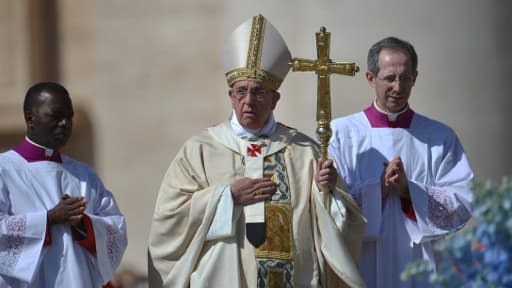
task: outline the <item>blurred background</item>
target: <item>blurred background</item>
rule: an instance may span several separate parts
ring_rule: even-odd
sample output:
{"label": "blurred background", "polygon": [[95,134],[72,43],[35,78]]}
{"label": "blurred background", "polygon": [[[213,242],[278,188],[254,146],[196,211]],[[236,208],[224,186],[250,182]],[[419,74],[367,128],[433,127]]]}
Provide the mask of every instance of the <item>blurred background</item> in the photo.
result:
{"label": "blurred background", "polygon": [[[395,36],[412,42],[419,56],[419,76],[410,100],[412,108],[418,112],[446,123],[456,131],[464,146],[478,179],[495,179],[512,174],[511,147],[512,100],[509,71],[512,66],[512,2],[503,0],[436,0],[426,1],[392,0],[385,1],[369,0],[352,1],[336,0],[261,0],[257,1],[223,0],[152,1],[116,0],[65,1],[61,0],[0,0],[0,152],[19,143],[25,134],[22,105],[25,92],[34,82],[51,80],[61,82],[70,92],[76,112],[74,133],[64,152],[91,165],[114,194],[128,222],[129,244],[120,271],[126,284],[145,278],[147,239],[157,192],[166,169],[183,142],[201,130],[225,120],[231,112],[220,54],[224,41],[237,26],[248,18],[261,13],[282,33],[294,57],[316,58],[315,33],[324,25],[331,34],[331,58],[335,61],[355,61],[362,70],[354,77],[331,75],[332,115],[338,117],[357,112],[369,105],[375,96],[364,78],[367,51],[372,44],[384,37]],[[311,73],[290,73],[280,88],[282,97],[275,113],[277,120],[315,137],[316,76]]]}

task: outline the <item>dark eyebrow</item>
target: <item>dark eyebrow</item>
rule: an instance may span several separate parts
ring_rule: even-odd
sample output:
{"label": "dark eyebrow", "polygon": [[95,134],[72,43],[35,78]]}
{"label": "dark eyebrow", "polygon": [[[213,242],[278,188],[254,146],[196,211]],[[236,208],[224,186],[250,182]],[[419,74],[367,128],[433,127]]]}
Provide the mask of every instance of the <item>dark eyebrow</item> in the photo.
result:
{"label": "dark eyebrow", "polygon": [[396,74],[389,74],[382,77],[385,78],[391,78],[389,77],[397,78],[395,77],[401,78],[405,78],[403,77],[409,78],[413,76],[409,74],[401,74],[397,76]]}

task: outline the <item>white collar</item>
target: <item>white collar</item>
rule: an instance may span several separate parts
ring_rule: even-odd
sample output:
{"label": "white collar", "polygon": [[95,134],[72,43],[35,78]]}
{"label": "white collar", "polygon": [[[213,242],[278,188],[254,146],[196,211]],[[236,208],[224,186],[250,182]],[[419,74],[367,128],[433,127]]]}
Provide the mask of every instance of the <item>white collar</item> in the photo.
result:
{"label": "white collar", "polygon": [[233,111],[230,117],[230,123],[235,135],[239,137],[258,137],[262,135],[270,136],[276,131],[277,123],[274,118],[273,113],[270,114],[266,124],[263,128],[254,130],[245,128],[240,124],[236,116],[235,111]]}
{"label": "white collar", "polygon": [[392,113],[384,111],[377,105],[376,100],[374,100],[373,104],[374,106],[379,112],[384,114],[388,116],[388,121],[393,122],[397,119],[398,116],[406,111],[409,107],[407,104],[406,106],[403,110],[396,113]]}

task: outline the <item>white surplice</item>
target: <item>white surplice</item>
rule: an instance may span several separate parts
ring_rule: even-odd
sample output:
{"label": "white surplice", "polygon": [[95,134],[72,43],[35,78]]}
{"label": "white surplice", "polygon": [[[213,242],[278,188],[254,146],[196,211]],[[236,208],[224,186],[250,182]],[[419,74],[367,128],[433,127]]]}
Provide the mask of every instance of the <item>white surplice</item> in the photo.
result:
{"label": "white surplice", "polygon": [[[415,113],[409,128],[372,128],[365,112],[360,112],[349,116],[337,119],[332,122],[333,136],[330,143],[329,151],[336,161],[339,173],[345,182],[348,190],[362,209],[368,223],[359,265],[362,276],[369,287],[426,287],[430,286],[419,278],[406,282],[400,282],[400,275],[407,264],[414,260],[427,259],[435,265],[435,261],[432,248],[433,241],[459,229],[472,217],[470,207],[473,198],[471,188],[473,173],[458,138],[452,129],[441,123]],[[404,215],[398,195],[392,192],[382,204],[380,178],[384,167],[383,163],[390,161],[400,155],[409,183],[410,195],[417,221],[412,220]]]}
{"label": "white surplice", "polygon": [[[127,244],[125,220],[118,208],[112,194],[105,188],[97,175],[87,166],[63,155],[63,163],[44,161],[28,162],[15,151],[11,150],[0,155],[0,287],[76,287],[81,288],[100,287],[109,281],[119,264]],[[64,194],[86,197],[87,205],[86,214],[91,219],[94,232],[96,253],[92,254],[74,241],[69,224],[54,225],[49,228],[51,240],[50,246],[43,246],[47,227],[47,210],[54,208]]]}

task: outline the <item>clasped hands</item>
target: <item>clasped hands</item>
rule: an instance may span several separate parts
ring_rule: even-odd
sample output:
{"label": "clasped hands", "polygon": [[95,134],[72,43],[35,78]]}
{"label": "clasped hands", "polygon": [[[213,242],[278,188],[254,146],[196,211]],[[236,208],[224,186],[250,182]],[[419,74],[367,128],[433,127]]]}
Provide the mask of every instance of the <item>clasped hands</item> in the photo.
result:
{"label": "clasped hands", "polygon": [[[270,199],[272,195],[277,189],[277,184],[272,179],[264,177],[262,178],[253,178],[243,177],[232,182],[230,186],[233,200],[235,205],[248,205],[253,203]],[[315,177],[315,181],[320,190],[322,186],[331,190],[332,191],[336,184],[338,175],[332,159],[327,160],[319,160],[317,166],[317,171]]]}
{"label": "clasped hands", "polygon": [[59,224],[69,224],[77,228],[81,228],[83,224],[84,213],[87,207],[87,202],[84,197],[73,197],[67,194],[64,194],[58,204],[53,208],[49,210],[47,214],[48,220],[48,225]]}
{"label": "clasped hands", "polygon": [[388,163],[384,163],[384,167],[383,171],[381,175],[381,180],[382,198],[384,199],[390,194],[392,190],[396,191],[401,199],[409,199],[410,197],[408,185],[408,180],[400,157],[398,156]]}

